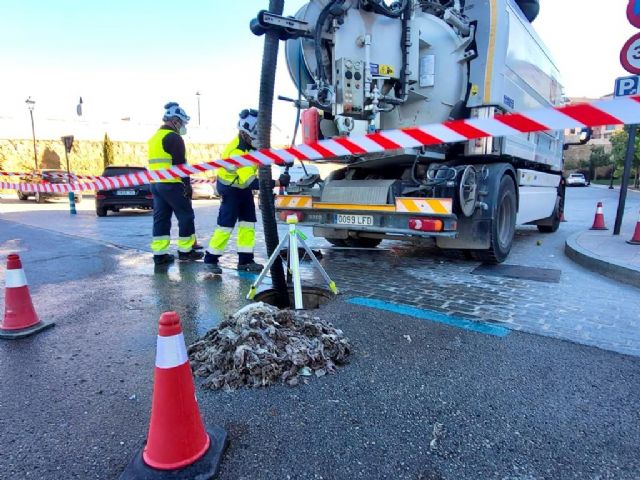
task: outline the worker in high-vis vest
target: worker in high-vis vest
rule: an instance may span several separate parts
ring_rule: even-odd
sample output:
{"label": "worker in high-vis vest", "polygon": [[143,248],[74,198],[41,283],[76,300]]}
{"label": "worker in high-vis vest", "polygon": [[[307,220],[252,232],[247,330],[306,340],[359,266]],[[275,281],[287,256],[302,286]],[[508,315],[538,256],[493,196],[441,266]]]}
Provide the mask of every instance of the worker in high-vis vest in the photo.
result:
{"label": "worker in high-vis vest", "polygon": [[[196,241],[194,219],[195,217],[191,202],[191,187],[188,177],[151,180],[151,190],[153,197],[154,208],[153,215],[153,236],[151,245],[155,265],[167,264],[174,261],[174,256],[169,253],[172,215],[175,215],[178,221],[179,235],[177,243],[178,251],[178,259],[184,261],[194,261],[202,258],[203,253],[195,250]],[[151,172],[167,169],[175,165],[186,164],[185,145],[182,135],[186,135],[186,126],[190,118],[182,108],[175,101],[165,104],[165,112],[163,118],[163,124],[157,132],[148,140],[148,151],[149,163],[148,168]]]}
{"label": "worker in high-vis vest", "polygon": [[[211,238],[205,255],[204,262],[209,265],[213,273],[223,273],[217,262],[225,250],[225,248],[237,223],[237,246],[238,260],[237,269],[241,271],[260,272],[264,267],[254,261],[256,211],[254,202],[253,191],[259,189],[257,174],[258,166],[252,165],[239,167],[234,169],[218,168],[216,172],[217,178],[217,190],[222,199],[219,210],[217,221],[217,227]],[[258,111],[253,109],[245,109],[240,112],[238,125],[239,135],[227,145],[222,154],[223,159],[247,153],[256,148],[257,140],[257,123]],[[286,173],[281,175],[278,181],[274,182],[274,186],[288,186],[291,177]]]}

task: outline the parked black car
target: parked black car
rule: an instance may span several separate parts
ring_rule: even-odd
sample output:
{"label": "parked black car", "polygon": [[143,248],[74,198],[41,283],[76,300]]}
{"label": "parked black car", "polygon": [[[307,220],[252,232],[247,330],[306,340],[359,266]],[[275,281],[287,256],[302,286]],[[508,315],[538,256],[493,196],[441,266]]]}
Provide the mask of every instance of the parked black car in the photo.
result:
{"label": "parked black car", "polygon": [[[153,209],[153,198],[149,184],[132,187],[120,188],[112,190],[100,190],[96,192],[95,202],[96,206],[96,214],[100,217],[105,217],[109,210],[116,212],[123,208],[134,208],[148,210]],[[146,171],[145,167],[129,166],[109,166],[104,171],[102,176],[109,177],[134,173],[138,173]]]}
{"label": "parked black car", "polygon": [[[33,171],[28,173],[20,177],[20,182],[32,184],[64,184],[68,183],[68,175],[65,170],[53,169],[43,169],[45,170]],[[53,198],[68,198],[68,193],[52,192],[31,192],[17,190],[17,198],[22,201],[28,200],[32,195],[37,203],[43,203],[45,200]],[[75,194],[75,202],[78,203],[82,201],[82,195],[77,192]]]}

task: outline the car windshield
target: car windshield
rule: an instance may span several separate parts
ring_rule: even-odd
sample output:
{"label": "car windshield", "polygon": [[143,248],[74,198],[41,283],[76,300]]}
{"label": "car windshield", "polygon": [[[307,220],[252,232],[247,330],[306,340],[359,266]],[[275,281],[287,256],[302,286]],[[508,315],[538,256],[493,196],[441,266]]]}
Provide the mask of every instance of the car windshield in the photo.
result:
{"label": "car windshield", "polygon": [[108,177],[113,176],[123,175],[132,173],[136,173],[147,170],[143,167],[117,167],[115,168],[109,168],[104,171],[103,175]]}

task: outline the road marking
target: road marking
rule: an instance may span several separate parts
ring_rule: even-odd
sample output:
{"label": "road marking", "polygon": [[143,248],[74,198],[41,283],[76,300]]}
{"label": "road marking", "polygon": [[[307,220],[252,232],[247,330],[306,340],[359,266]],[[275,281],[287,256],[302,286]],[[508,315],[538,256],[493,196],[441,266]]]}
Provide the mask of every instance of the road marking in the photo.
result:
{"label": "road marking", "polygon": [[498,337],[504,337],[511,333],[509,329],[501,326],[444,314],[430,310],[422,309],[408,305],[393,303],[371,298],[358,297],[354,297],[347,300],[347,303],[369,307],[400,314],[447,325],[475,332]]}

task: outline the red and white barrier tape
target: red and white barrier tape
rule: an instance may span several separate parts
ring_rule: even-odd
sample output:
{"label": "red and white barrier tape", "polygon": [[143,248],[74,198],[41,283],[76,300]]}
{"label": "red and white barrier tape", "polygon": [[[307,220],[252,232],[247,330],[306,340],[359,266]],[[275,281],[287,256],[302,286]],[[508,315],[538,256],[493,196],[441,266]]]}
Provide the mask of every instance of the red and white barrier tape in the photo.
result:
{"label": "red and white barrier tape", "polygon": [[239,167],[251,165],[292,164],[295,160],[312,161],[327,160],[341,157],[424,146],[467,141],[482,138],[511,136],[527,133],[611,125],[640,123],[640,95],[609,100],[601,100],[588,104],[577,104],[531,110],[519,113],[502,114],[491,118],[458,120],[435,124],[379,132],[356,137],[339,137],[307,145],[299,145],[283,149],[261,149],[243,155],[192,165],[178,165],[165,170],[143,172],[112,177],[99,177],[91,182],[71,184],[41,184],[37,185],[6,183],[0,183],[0,189],[21,189],[27,191],[64,192],[71,190],[105,190],[130,187],[154,181],[185,177],[222,167],[233,170]]}

